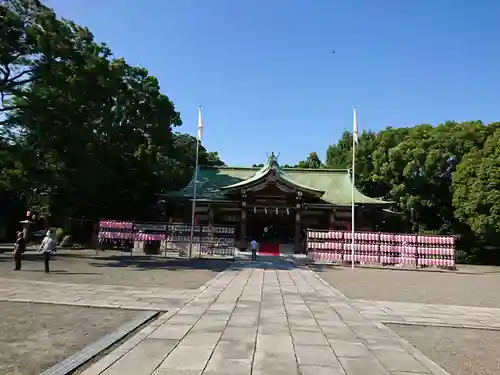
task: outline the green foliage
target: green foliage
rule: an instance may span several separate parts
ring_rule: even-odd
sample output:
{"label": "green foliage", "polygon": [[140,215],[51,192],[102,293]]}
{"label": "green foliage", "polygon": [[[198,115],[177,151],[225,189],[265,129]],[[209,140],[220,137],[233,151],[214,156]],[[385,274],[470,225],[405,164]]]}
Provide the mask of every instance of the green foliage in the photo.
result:
{"label": "green foliage", "polygon": [[[462,259],[469,262],[495,258],[500,261],[499,256],[485,255],[492,246],[500,246],[500,123],[485,125],[479,121],[461,123],[447,122],[438,126],[420,125],[409,128],[388,128],[377,133],[369,131],[361,133],[356,150],[356,186],[367,195],[395,202],[395,206],[414,230],[424,233],[447,234],[458,235]],[[329,168],[352,169],[352,133],[345,132],[337,143],[327,148],[325,167]],[[298,164],[303,167],[318,164],[309,162],[315,153],[311,153],[307,159]]]}
{"label": "green foliage", "polygon": [[55,232],[55,240],[57,244],[61,243],[61,242],[66,234],[64,229],[59,227],[58,227]]}
{"label": "green foliage", "polygon": [[[143,68],[129,65],[124,59],[114,59],[110,50],[105,44],[96,42],[90,31],[69,21],[58,19],[53,11],[36,0],[0,0],[0,202],[16,201],[42,216],[60,221],[65,217],[83,217],[95,219],[100,217],[127,218],[138,218],[157,202],[156,193],[183,187],[194,174],[196,143],[195,137],[173,131],[182,121],[171,100],[161,92],[159,82]],[[200,146],[200,165],[224,165],[217,153],[208,151]]]}
{"label": "green foliage", "polygon": [[468,225],[480,238],[489,243],[500,247],[500,133],[500,129],[498,129],[487,138],[482,148],[475,148],[463,158],[452,177],[453,202],[455,209],[454,214],[459,221]]}
{"label": "green foliage", "polygon": [[298,168],[317,169],[322,167],[322,163],[319,157],[316,152],[311,152],[305,160],[301,161],[299,161],[298,166]]}

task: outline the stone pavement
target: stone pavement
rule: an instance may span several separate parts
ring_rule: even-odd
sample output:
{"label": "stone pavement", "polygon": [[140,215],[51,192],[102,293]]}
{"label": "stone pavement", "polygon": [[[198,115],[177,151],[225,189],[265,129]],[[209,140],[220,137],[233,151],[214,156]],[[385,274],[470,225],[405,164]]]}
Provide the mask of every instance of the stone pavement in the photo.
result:
{"label": "stone pavement", "polygon": [[0,300],[6,301],[50,303],[99,307],[157,310],[168,311],[82,373],[85,375],[165,375],[169,374],[192,375],[232,374],[275,375],[285,374],[344,375],[399,375],[448,374],[444,370],[382,323],[415,324],[500,329],[500,309],[462,306],[431,305],[410,303],[351,300],[325,282],[314,271],[297,267],[288,261],[274,259],[254,262],[238,261],[197,290],[172,290],[161,288],[76,284],[0,279]]}
{"label": "stone pavement", "polygon": [[214,282],[220,274],[198,289],[179,290],[155,287],[144,287],[85,284],[78,284],[40,281],[0,278],[0,301],[50,303],[78,306],[109,308],[117,308],[138,310],[165,311],[182,307]]}
{"label": "stone pavement", "polygon": [[424,325],[480,329],[500,330],[500,309],[483,307],[427,304],[385,301],[371,301],[353,300],[350,304],[361,312],[362,315],[371,320],[387,323],[403,324]]}
{"label": "stone pavement", "polygon": [[324,282],[312,271],[295,267],[289,262],[237,262],[181,308],[171,310],[85,371],[82,375],[165,375],[170,374],[189,375],[242,374],[265,375],[297,374],[332,375],[398,375],[447,374],[445,371],[382,324],[367,317],[339,292]]}

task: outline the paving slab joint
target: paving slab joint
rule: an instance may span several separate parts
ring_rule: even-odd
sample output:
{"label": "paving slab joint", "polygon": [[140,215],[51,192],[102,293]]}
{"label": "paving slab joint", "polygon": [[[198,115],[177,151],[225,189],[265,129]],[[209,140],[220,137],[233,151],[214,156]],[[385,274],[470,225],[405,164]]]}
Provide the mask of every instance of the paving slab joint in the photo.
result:
{"label": "paving slab joint", "polygon": [[452,375],[440,366],[425,355],[419,350],[383,323],[378,321],[372,321],[378,328],[387,332],[390,337],[400,344],[403,349],[411,355],[417,360],[434,375]]}
{"label": "paving slab joint", "polygon": [[235,262],[236,261],[234,261],[229,264],[228,268],[221,272],[220,272],[217,274],[211,279],[206,282],[200,287],[199,286],[198,291],[203,291],[207,289],[224,274],[226,274],[229,269],[231,269],[231,268]]}
{"label": "paving slab joint", "polygon": [[306,266],[305,268],[313,274],[317,279],[331,290],[335,292],[341,299],[348,300],[352,300],[346,296],[341,292],[337,289],[335,288],[327,282],[319,275],[313,270],[309,267]]}

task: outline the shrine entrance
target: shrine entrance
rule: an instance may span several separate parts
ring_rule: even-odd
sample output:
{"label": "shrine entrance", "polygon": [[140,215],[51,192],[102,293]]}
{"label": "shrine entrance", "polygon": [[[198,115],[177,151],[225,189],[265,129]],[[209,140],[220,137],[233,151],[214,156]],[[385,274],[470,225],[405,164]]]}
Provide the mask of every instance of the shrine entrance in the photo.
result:
{"label": "shrine entrance", "polygon": [[295,213],[288,209],[264,208],[256,208],[249,210],[247,218],[247,232],[249,239],[254,239],[259,242],[260,252],[275,255],[279,255],[280,251],[280,245],[289,245],[294,243],[295,217]]}
{"label": "shrine entrance", "polygon": [[[201,181],[196,191],[194,179],[183,189],[166,194],[172,202],[179,203],[171,210],[186,222],[190,222],[192,211],[192,200],[196,199],[196,217],[202,225],[210,226],[219,225],[235,227],[235,246],[240,249],[247,249],[252,238],[258,241],[260,245],[267,244],[281,254],[301,253],[306,251],[306,228],[324,229],[343,228],[351,221],[352,189],[352,181],[348,170],[281,168],[275,154],[271,152],[266,163],[259,167],[204,167],[199,170],[199,175],[196,181]],[[368,197],[355,189],[356,214],[372,211],[377,212],[377,217],[392,203]],[[374,215],[370,222],[378,222]]]}

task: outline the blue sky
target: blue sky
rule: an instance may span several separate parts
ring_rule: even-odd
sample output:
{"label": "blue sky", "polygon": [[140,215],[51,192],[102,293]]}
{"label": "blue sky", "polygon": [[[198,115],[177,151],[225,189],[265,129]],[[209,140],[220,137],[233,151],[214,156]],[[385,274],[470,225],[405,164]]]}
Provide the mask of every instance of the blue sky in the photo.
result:
{"label": "blue sky", "polygon": [[173,100],[183,119],[181,131],[196,134],[197,104],[203,105],[204,144],[210,151],[218,151],[226,164],[247,165],[263,162],[268,152],[280,153],[280,163],[295,163],[315,150],[323,159],[329,144],[336,142],[344,130],[352,130],[352,106],[356,105],[360,129],[380,130],[388,126],[398,127],[426,123],[438,124],[447,120],[481,120],[485,122],[500,121],[500,0],[225,0],[46,0],[47,4],[63,17],[90,28],[98,40],[106,42],[117,57],[123,56],[130,64],[141,65],[160,80],[162,90]]}

